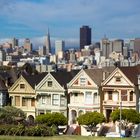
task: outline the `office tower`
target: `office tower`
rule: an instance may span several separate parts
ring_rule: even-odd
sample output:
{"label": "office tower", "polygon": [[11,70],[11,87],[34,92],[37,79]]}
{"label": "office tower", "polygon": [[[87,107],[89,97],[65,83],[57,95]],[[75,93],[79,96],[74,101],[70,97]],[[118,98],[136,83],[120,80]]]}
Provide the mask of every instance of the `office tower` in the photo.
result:
{"label": "office tower", "polygon": [[65,46],[65,42],[62,40],[56,40],[55,43],[55,54],[58,54],[60,52],[64,52]]}
{"label": "office tower", "polygon": [[38,52],[39,56],[43,56],[46,55],[46,46],[39,46],[39,48]]}
{"label": "office tower", "polygon": [[26,38],[24,41],[24,50],[27,52],[31,52],[32,50],[32,42],[31,44],[30,39]]}
{"label": "office tower", "polygon": [[139,58],[140,56],[140,38],[135,38],[134,43],[134,52],[137,53],[138,53]]}
{"label": "office tower", "polygon": [[113,43],[113,51],[117,52],[118,53],[123,53],[123,51],[124,41],[120,39],[116,40],[114,40]]}
{"label": "office tower", "polygon": [[48,33],[46,37],[45,36],[45,41],[46,51],[46,55],[49,55],[51,52],[51,47],[50,34],[48,29]]}
{"label": "office tower", "polygon": [[113,49],[112,47],[112,43],[108,38],[104,37],[101,41],[101,46],[102,56],[105,56],[105,58],[108,58],[110,53],[112,53]]}
{"label": "office tower", "polygon": [[4,50],[0,50],[0,62],[5,61],[6,61],[6,52]]}
{"label": "office tower", "polygon": [[80,49],[83,49],[85,45],[90,45],[91,43],[91,28],[88,26],[82,26],[80,29]]}
{"label": "office tower", "polygon": [[12,48],[16,48],[14,47],[18,46],[18,39],[14,38],[13,38],[11,42],[12,46]]}

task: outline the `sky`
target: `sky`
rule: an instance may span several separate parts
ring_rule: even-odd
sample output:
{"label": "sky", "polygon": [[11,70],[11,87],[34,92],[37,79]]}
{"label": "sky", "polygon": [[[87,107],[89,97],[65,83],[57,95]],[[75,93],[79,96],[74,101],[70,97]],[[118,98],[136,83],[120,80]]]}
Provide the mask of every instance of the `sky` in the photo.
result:
{"label": "sky", "polygon": [[34,38],[34,40],[41,40],[41,37],[46,35],[49,28],[50,34],[52,39],[61,39],[66,40],[70,43],[79,42],[79,28],[83,25],[89,25],[92,29],[92,42],[102,39],[105,34],[109,38],[123,38],[121,39],[140,37],[140,0],[0,0],[0,39],[10,38],[14,37],[19,38]]}

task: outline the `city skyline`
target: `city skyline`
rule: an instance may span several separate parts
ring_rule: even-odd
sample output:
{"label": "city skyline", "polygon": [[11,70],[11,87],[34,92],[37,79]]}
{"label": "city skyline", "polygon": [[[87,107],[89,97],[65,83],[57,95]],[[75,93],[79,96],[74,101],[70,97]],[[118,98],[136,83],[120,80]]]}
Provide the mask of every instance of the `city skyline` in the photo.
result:
{"label": "city skyline", "polygon": [[73,1],[75,0],[68,1],[60,0],[62,1],[54,0],[11,0],[1,0],[0,4],[1,10],[0,17],[1,21],[0,26],[1,26],[0,33],[0,38],[9,38],[13,37],[20,38],[27,38],[25,37],[34,38],[44,36],[47,32],[49,27],[51,38],[59,38],[73,42],[79,42],[79,28],[83,25],[87,25],[92,28],[92,41],[100,40],[106,34],[110,38],[132,38],[139,37],[140,32],[139,25],[140,21],[140,17],[139,13],[140,11],[139,7],[140,3],[139,0],[125,0],[121,1],[121,0],[116,1],[108,0],[79,0]]}

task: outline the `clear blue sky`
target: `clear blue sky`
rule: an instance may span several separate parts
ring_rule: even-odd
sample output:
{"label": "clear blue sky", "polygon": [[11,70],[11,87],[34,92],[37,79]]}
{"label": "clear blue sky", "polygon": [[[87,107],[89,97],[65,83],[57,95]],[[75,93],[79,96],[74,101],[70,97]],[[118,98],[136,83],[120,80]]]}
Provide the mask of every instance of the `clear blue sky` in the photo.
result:
{"label": "clear blue sky", "polygon": [[93,41],[101,39],[105,34],[110,38],[129,38],[140,37],[140,0],[0,0],[0,38],[7,38],[14,37],[21,38],[42,36],[46,34],[49,27],[51,36],[55,38],[56,37],[64,39],[79,39],[79,30],[80,26],[85,25],[89,25],[92,29],[92,35]]}

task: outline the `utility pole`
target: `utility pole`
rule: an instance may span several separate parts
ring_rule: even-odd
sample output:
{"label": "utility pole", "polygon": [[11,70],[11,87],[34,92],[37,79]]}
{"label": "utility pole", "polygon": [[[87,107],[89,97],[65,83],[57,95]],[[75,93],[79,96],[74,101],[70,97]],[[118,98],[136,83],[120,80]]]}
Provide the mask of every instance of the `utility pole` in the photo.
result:
{"label": "utility pole", "polygon": [[122,122],[122,101],[120,101],[120,136],[121,138],[121,134]]}

